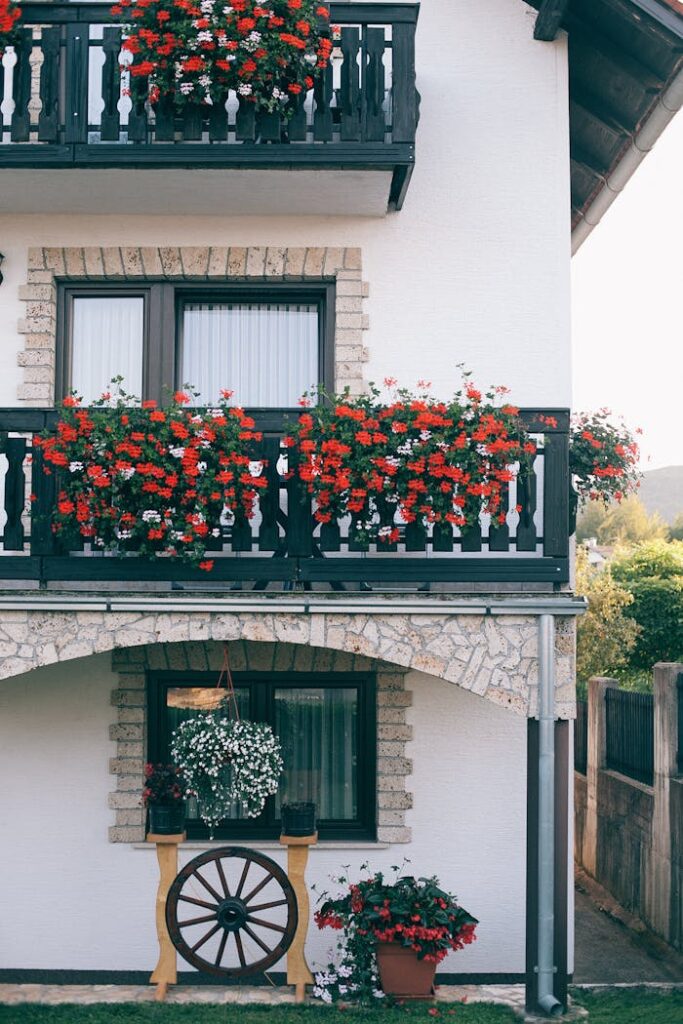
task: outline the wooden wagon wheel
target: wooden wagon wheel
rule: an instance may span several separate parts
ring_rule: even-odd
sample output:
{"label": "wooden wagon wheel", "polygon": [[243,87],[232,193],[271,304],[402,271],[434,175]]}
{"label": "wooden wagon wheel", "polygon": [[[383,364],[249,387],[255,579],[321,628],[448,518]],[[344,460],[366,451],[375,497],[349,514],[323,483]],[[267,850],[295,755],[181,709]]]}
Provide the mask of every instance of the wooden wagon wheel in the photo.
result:
{"label": "wooden wagon wheel", "polygon": [[293,941],[297,929],[298,915],[296,896],[285,872],[275,861],[255,851],[240,847],[222,847],[197,856],[185,865],[171,885],[166,904],[166,922],[173,945],[184,959],[198,969],[225,978],[245,977],[266,971],[283,956]]}

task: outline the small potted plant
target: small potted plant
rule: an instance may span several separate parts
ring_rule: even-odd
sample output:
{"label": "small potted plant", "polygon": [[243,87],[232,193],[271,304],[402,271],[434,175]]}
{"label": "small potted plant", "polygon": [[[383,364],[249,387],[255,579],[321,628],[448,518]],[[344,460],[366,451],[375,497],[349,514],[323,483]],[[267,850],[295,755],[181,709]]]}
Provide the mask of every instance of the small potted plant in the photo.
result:
{"label": "small potted plant", "polygon": [[316,806],[314,802],[291,802],[281,804],[281,832],[283,836],[302,837],[316,835]]}
{"label": "small potted plant", "polygon": [[[348,949],[353,950],[371,950],[376,958],[380,984],[384,994],[403,998],[428,998],[432,995],[436,966],[452,951],[458,950],[474,941],[477,920],[457,903],[456,897],[441,888],[436,878],[415,878],[411,876],[399,876],[392,882],[386,881],[382,873],[378,873],[351,885],[343,895],[330,899],[325,893],[321,898],[321,905],[314,918],[319,928],[329,927],[343,931]],[[362,991],[363,977],[357,980],[352,977],[350,983],[352,991]],[[364,962],[362,974],[372,977],[373,965]]]}
{"label": "small potted plant", "polygon": [[149,763],[145,765],[145,787],[143,791],[143,802],[148,811],[149,833],[157,835],[178,835],[184,831],[185,809],[185,783],[175,765],[159,763],[155,764]]}

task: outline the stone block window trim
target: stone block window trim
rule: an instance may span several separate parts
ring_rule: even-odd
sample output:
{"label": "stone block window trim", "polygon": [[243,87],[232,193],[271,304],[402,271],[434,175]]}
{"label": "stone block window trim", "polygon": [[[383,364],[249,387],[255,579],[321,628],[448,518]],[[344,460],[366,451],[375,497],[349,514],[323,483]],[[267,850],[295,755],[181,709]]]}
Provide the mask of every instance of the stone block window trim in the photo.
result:
{"label": "stone block window trim", "polygon": [[140,282],[147,280],[226,282],[259,281],[309,282],[313,280],[332,280],[335,284],[335,388],[340,391],[347,387],[355,394],[363,391],[363,366],[369,356],[362,339],[369,322],[362,303],[368,294],[368,285],[362,280],[362,254],[359,248],[323,247],[107,247],[29,248],[27,284],[19,288],[19,297],[26,305],[25,316],[18,322],[18,331],[25,341],[17,359],[25,377],[18,389],[18,400],[32,407],[50,406],[54,403],[56,370],[57,286],[59,282]]}
{"label": "stone block window trim", "polygon": [[[412,836],[406,824],[406,813],[412,806],[412,794],[406,787],[413,765],[406,754],[407,743],[412,739],[412,726],[405,721],[413,695],[405,689],[406,669],[360,655],[287,643],[236,641],[229,644],[233,671],[365,672],[372,671],[376,676],[377,701],[377,841],[381,843],[409,843]],[[109,728],[109,738],[117,745],[110,761],[110,771],[117,781],[108,801],[114,817],[108,836],[111,842],[135,843],[144,841],[145,813],[141,802],[147,731],[147,698],[146,675],[148,671],[220,672],[224,647],[218,642],[191,641],[115,649],[112,653],[112,666],[119,679],[110,699],[117,718]]]}

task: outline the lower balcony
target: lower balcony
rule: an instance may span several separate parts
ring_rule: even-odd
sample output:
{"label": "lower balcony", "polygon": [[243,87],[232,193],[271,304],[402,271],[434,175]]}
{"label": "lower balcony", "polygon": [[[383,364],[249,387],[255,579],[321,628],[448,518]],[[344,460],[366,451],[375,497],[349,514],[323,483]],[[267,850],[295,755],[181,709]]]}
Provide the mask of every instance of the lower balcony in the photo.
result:
{"label": "lower balcony", "polygon": [[[402,205],[413,170],[419,98],[415,86],[415,31],[420,4],[332,3],[330,13],[337,30],[330,64],[290,121],[276,114],[255,116],[253,105],[231,91],[223,106],[188,105],[181,114],[152,103],[144,91],[131,98],[125,65],[120,64],[122,30],[113,23],[108,3],[24,3],[20,40],[0,58],[0,213],[166,213],[181,204],[185,214],[305,214],[383,216]],[[186,171],[192,170],[192,190]]]}
{"label": "lower balcony", "polygon": [[267,487],[261,492],[258,511],[253,520],[222,527],[219,536],[212,540],[210,554],[214,567],[210,574],[167,558],[143,559],[131,551],[122,556],[92,551],[87,543],[76,550],[59,549],[50,525],[56,494],[55,477],[41,473],[41,452],[33,447],[33,437],[56,423],[59,415],[55,410],[0,409],[0,485],[4,510],[0,549],[0,589],[147,590],[188,590],[281,592],[294,590],[344,592],[554,591],[569,581],[569,526],[568,411],[553,409],[522,409],[524,426],[537,442],[537,453],[529,474],[509,484],[508,511],[504,524],[493,524],[483,515],[478,528],[462,535],[457,527],[437,531],[417,524],[399,525],[399,540],[392,546],[360,545],[349,532],[349,521],[321,525],[314,520],[310,503],[298,477],[288,477],[286,453],[277,434],[265,435],[254,455],[266,463]]}

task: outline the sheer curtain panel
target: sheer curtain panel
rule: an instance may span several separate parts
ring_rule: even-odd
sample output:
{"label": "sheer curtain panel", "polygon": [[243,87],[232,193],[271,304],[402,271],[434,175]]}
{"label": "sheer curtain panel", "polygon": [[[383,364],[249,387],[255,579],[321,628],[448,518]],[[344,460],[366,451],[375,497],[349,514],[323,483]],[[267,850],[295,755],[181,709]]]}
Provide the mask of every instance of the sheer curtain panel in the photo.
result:
{"label": "sheer curtain panel", "polygon": [[86,405],[101,396],[113,378],[120,375],[124,378],[124,389],[139,398],[142,393],[143,346],[144,338],[144,298],[129,296],[74,297],[71,342],[71,387],[81,395]]}
{"label": "sheer curtain panel", "polygon": [[318,307],[312,304],[274,303],[222,303],[198,302],[184,304],[182,323],[182,350],[180,364],[181,383],[192,384],[199,393],[196,405],[216,403],[222,388],[233,391],[233,403],[250,408],[294,408],[301,395],[320,381],[318,353]]}

